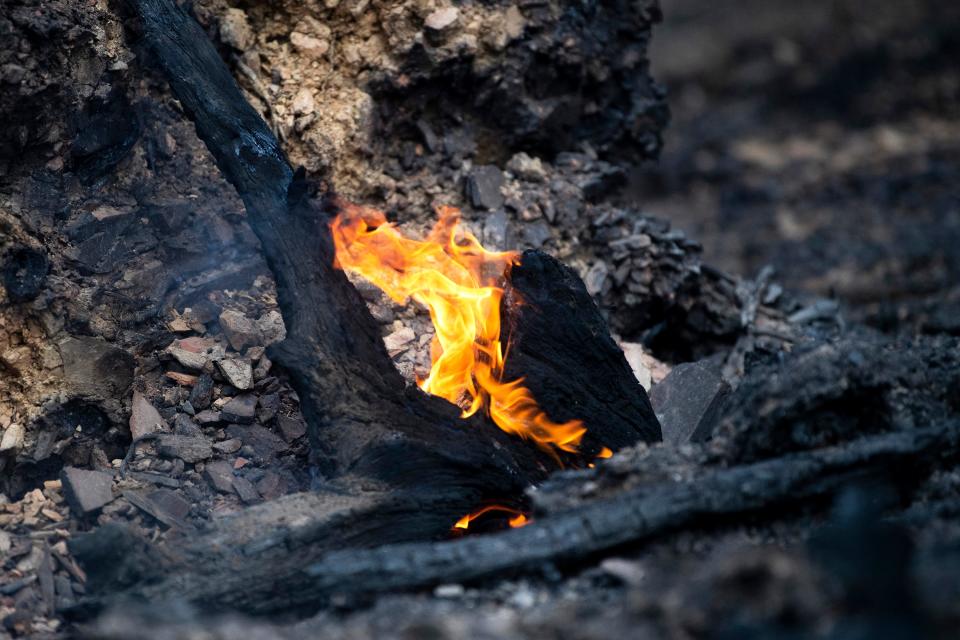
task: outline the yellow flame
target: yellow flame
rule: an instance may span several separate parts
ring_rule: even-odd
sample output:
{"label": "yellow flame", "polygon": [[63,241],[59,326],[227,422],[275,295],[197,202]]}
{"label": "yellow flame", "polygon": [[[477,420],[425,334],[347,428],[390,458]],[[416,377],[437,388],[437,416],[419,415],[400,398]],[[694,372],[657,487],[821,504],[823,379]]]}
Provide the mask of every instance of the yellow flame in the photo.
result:
{"label": "yellow flame", "polygon": [[461,407],[463,417],[468,417],[483,409],[502,430],[532,440],[545,450],[555,455],[554,449],[575,453],[586,430],[579,419],[558,423],[549,419],[520,379],[505,382],[501,380],[505,362],[504,350],[500,337],[500,305],[504,290],[498,285],[508,268],[519,260],[517,252],[492,252],[485,250],[476,237],[460,227],[460,213],[455,207],[437,207],[438,220],[425,240],[408,239],[379,211],[344,203],[331,225],[338,266],[371,282],[400,305],[411,299],[427,306],[436,334],[431,345],[431,369],[429,375],[417,383],[425,392],[441,397]]}

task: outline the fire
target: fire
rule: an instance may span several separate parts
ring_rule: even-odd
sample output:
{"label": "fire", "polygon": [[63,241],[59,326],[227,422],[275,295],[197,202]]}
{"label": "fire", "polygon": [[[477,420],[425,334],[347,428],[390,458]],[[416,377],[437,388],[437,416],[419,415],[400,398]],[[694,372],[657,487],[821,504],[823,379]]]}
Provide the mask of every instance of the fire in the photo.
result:
{"label": "fire", "polygon": [[532,521],[521,511],[501,505],[489,505],[483,507],[476,511],[466,515],[459,519],[454,525],[453,529],[458,530],[462,532],[468,530],[471,522],[488,513],[495,512],[499,512],[511,515],[508,521],[510,528],[519,528],[525,526]]}
{"label": "fire", "polygon": [[331,224],[338,266],[371,282],[397,303],[404,304],[410,299],[427,306],[436,333],[431,346],[431,369],[427,377],[417,382],[424,391],[458,405],[465,419],[483,409],[502,430],[534,441],[542,448],[555,455],[555,450],[575,453],[586,430],[580,420],[558,423],[550,420],[521,380],[502,381],[506,354],[501,339],[500,305],[504,290],[498,285],[509,267],[520,260],[517,252],[487,252],[475,236],[460,227],[460,213],[456,208],[445,206],[437,207],[438,220],[424,241],[407,238],[379,211],[343,203],[340,213]]}

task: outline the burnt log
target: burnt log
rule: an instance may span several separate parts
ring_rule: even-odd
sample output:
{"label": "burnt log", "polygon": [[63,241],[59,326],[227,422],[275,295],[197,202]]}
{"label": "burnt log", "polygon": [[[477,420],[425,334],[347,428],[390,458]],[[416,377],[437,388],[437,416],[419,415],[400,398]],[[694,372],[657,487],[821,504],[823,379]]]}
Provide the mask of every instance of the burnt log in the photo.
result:
{"label": "burnt log", "polygon": [[104,596],[89,597],[78,611],[94,611],[125,598],[155,602],[181,598],[208,613],[233,609],[257,615],[315,609],[331,601],[360,603],[379,594],[422,589],[445,583],[460,583],[540,571],[546,562],[574,568],[605,551],[653,539],[678,530],[706,530],[729,523],[731,515],[776,518],[785,509],[819,504],[853,482],[874,478],[908,487],[933,465],[956,460],[960,452],[960,425],[951,420],[935,426],[861,438],[836,447],[792,454],[751,464],[703,470],[691,479],[662,478],[605,496],[552,511],[529,526],[497,534],[448,541],[386,545],[371,549],[334,549],[324,539],[342,523],[363,515],[358,509],[332,497],[298,493],[222,521],[215,532],[187,543],[164,561],[153,560],[153,569],[143,576],[145,550],[127,532],[113,528],[70,544],[80,561],[104,560],[105,547],[142,550],[112,557],[111,569],[96,578],[115,587],[123,575],[138,574],[139,580]]}
{"label": "burnt log", "polygon": [[[541,481],[559,462],[533,445],[509,436],[481,417],[463,422],[456,407],[407,387],[387,355],[378,330],[363,301],[342,272],[334,267],[334,253],[326,215],[336,210],[335,198],[310,199],[310,187],[295,175],[269,128],[243,97],[233,78],[199,25],[170,0],[132,0],[131,5],[139,16],[143,39],[221,170],[245,203],[249,225],[259,239],[267,263],[275,278],[279,305],[287,327],[287,339],[272,349],[271,358],[285,369],[300,399],[317,465],[324,476],[348,486],[375,486],[374,490],[395,493],[398,508],[382,510],[383,529],[377,542],[427,539],[446,534],[452,521],[488,499],[516,500],[526,486]],[[651,411],[634,415],[632,438],[622,431],[607,439],[604,420],[596,420],[594,437],[600,445],[615,448],[643,439],[655,440],[660,432]],[[626,385],[646,399],[628,368]],[[356,523],[359,531],[370,530],[369,523]],[[351,538],[351,532],[340,530],[340,538]],[[371,537],[359,536],[366,543],[374,543]]]}
{"label": "burnt log", "polygon": [[561,422],[586,416],[583,450],[598,452],[603,445],[618,449],[636,442],[638,437],[646,442],[661,441],[661,431],[647,395],[638,384],[622,351],[610,336],[606,322],[578,276],[568,267],[540,251],[525,251],[520,262],[511,269],[503,300],[503,339],[509,350],[504,373],[506,379],[521,378],[553,420]]}

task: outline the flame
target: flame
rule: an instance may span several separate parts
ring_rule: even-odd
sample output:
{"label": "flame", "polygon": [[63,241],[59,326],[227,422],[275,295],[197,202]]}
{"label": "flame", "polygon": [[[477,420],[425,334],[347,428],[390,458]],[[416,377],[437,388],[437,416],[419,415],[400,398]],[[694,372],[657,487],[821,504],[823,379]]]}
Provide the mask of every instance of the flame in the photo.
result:
{"label": "flame", "polygon": [[492,512],[500,512],[508,514],[512,514],[508,521],[510,528],[520,528],[532,522],[523,512],[513,508],[500,505],[488,505],[462,517],[453,526],[454,530],[466,531],[469,527],[470,523],[485,514]]}
{"label": "flame", "polygon": [[366,279],[386,293],[395,303],[404,304],[411,298],[427,307],[436,333],[431,346],[431,369],[429,375],[417,383],[426,392],[460,406],[464,419],[483,409],[503,431],[529,439],[555,456],[556,450],[575,453],[586,430],[580,420],[558,423],[549,419],[520,379],[504,382],[502,378],[505,361],[504,346],[501,342],[500,304],[504,291],[498,284],[510,266],[519,261],[517,252],[487,252],[475,236],[460,227],[460,212],[452,206],[437,207],[438,220],[424,241],[406,238],[380,211],[342,203],[340,213],[331,224],[337,266]]}

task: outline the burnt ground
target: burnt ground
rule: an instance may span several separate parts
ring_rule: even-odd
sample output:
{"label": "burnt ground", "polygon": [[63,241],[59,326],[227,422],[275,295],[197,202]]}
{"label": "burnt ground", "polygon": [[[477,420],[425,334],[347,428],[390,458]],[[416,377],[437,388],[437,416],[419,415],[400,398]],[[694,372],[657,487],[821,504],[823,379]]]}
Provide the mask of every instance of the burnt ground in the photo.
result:
{"label": "burnt ground", "polygon": [[[458,204],[479,236],[494,248],[543,248],[576,268],[628,349],[641,381],[658,384],[678,364],[696,360],[694,384],[653,386],[657,412],[682,405],[673,442],[684,442],[693,428],[714,435],[709,443],[635,448],[592,470],[568,473],[531,495],[537,518],[575,508],[593,496],[686,481],[709,470],[955,420],[959,411],[960,139],[955,9],[936,2],[803,2],[664,0],[665,23],[654,28],[653,76],[669,90],[670,126],[659,90],[641,72],[651,2],[636,10],[642,29],[606,39],[601,24],[587,46],[601,61],[619,51],[628,66],[588,68],[596,104],[570,100],[558,121],[542,118],[543,108],[571,91],[570,76],[590,65],[558,44],[579,19],[574,11],[557,24],[534,2],[521,15],[554,58],[515,52],[518,14],[490,4],[470,4],[424,60],[409,53],[432,2],[407,10],[392,2],[325,4],[196,2],[194,8],[250,98],[279,134],[290,157],[353,199],[381,207],[413,232],[426,228],[434,201]],[[155,542],[174,545],[249,505],[323,484],[311,468],[296,396],[262,350],[282,336],[271,279],[236,198],[164,84],[124,43],[125,22],[110,6],[52,2],[46,15],[26,1],[10,3],[2,28],[18,42],[2,59],[3,82],[20,90],[0,98],[0,109],[15,116],[3,133],[0,239],[7,305],[0,310],[0,472],[0,612],[4,635],[42,637],[186,637],[202,631],[214,637],[736,637],[950,637],[959,619],[958,474],[952,458],[906,472],[859,479],[838,495],[749,514],[608,551],[586,563],[546,565],[539,572],[358,602],[339,600],[297,622],[208,616],[178,604],[122,606],[81,625],[64,614],[87,594],[90,567],[79,567],[68,541],[107,523],[123,523]],[[428,364],[426,318],[362,287],[399,369],[412,378]],[[69,468],[98,471],[107,489],[86,477],[62,475]],[[512,83],[496,84],[499,66],[514,74]],[[143,430],[160,435],[130,446]],[[588,115],[616,111],[610,122]]]}
{"label": "burnt ground", "polygon": [[672,118],[659,164],[635,175],[629,194],[703,243],[705,259],[731,273],[754,274],[767,263],[777,268],[777,279],[789,288],[836,298],[845,304],[850,316],[887,331],[910,328],[957,333],[960,264],[956,248],[960,232],[960,129],[957,124],[960,77],[953,62],[960,51],[958,8],[942,2],[873,2],[867,4],[847,2],[708,2],[676,0],[664,3],[667,20],[657,34],[651,56],[655,75],[669,90]]}

